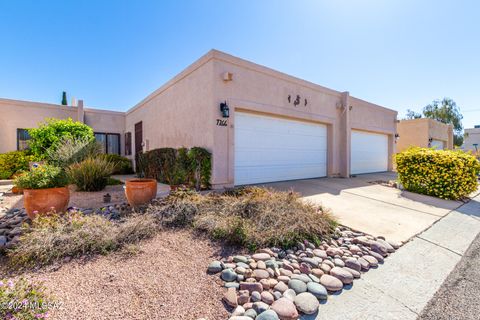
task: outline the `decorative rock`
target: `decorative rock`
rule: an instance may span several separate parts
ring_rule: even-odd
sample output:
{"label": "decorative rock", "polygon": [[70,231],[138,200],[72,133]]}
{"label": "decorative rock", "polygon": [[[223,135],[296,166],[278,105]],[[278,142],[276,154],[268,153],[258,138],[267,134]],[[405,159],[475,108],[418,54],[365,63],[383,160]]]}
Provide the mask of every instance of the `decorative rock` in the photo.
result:
{"label": "decorative rock", "polygon": [[274,291],[273,294],[273,295],[276,301],[277,300],[279,299],[283,296],[282,293],[278,291]]}
{"label": "decorative rock", "polygon": [[272,250],[267,248],[262,248],[264,249],[260,249],[256,252],[259,253],[265,253],[270,255],[271,256],[275,256],[275,254]]}
{"label": "decorative rock", "polygon": [[257,268],[260,269],[265,269],[267,268],[265,262],[260,260],[260,261],[257,262]]}
{"label": "decorative rock", "polygon": [[262,284],[263,290],[268,290],[270,289],[270,285],[269,280],[271,279],[262,279],[258,282],[261,284]]}
{"label": "decorative rock", "polygon": [[236,280],[237,279],[237,275],[233,270],[229,268],[222,271],[221,275],[221,279],[227,282],[231,282]]}
{"label": "decorative rock", "polygon": [[386,256],[388,255],[388,251],[387,247],[378,241],[372,241],[370,245],[370,246],[372,250],[373,251],[378,253],[385,257]]}
{"label": "decorative rock", "polygon": [[[253,308],[257,313],[258,314],[262,314],[260,313],[264,312],[269,309],[269,305],[266,304],[266,303],[259,301],[253,303]],[[258,317],[257,318],[258,320]]]}
{"label": "decorative rock", "polygon": [[362,258],[364,259],[369,263],[370,267],[377,267],[378,265],[378,261],[375,257],[368,255],[364,255]]}
{"label": "decorative rock", "polygon": [[345,266],[345,262],[344,264],[343,260],[336,258],[335,258],[333,262],[334,262],[335,266],[339,267],[343,267]]}
{"label": "decorative rock", "polygon": [[232,316],[234,317],[230,317],[229,320],[249,320],[252,318],[245,316]]}
{"label": "decorative rock", "polygon": [[328,294],[326,288],[322,285],[318,283],[312,282],[311,282],[307,284],[307,291],[314,295],[317,299],[322,300],[326,300],[328,296]]}
{"label": "decorative rock", "polygon": [[225,282],[224,285],[224,287],[229,288],[235,288],[237,291],[239,288],[239,283],[235,282]]}
{"label": "decorative rock", "polygon": [[341,268],[350,273],[351,273],[354,278],[359,278],[361,277],[361,273],[359,271],[346,267]]}
{"label": "decorative rock", "polygon": [[226,292],[223,297],[223,301],[228,305],[235,308],[236,307],[238,306],[238,302],[237,298],[236,289],[234,288],[228,288]]}
{"label": "decorative rock", "polygon": [[318,267],[319,263],[316,259],[310,258],[306,257],[308,258],[302,258],[301,261],[307,263],[313,267]]}
{"label": "decorative rock", "polygon": [[319,283],[320,279],[314,275],[312,274],[310,274],[308,275],[311,280],[312,281],[318,283]]}
{"label": "decorative rock", "polygon": [[255,269],[253,272],[253,277],[258,280],[264,279],[268,279],[270,276],[269,272],[266,270],[259,269]]}
{"label": "decorative rock", "polygon": [[289,288],[294,290],[296,294],[302,293],[307,291],[307,287],[306,283],[300,280],[296,279],[293,279],[288,282],[288,286]]}
{"label": "decorative rock", "polygon": [[388,240],[387,239],[388,245],[389,243],[391,247],[392,246],[395,250],[400,248],[403,245],[401,244],[403,243],[394,241]]}
{"label": "decorative rock", "polygon": [[246,273],[246,269],[243,267],[238,267],[234,270],[237,274],[244,275]]}
{"label": "decorative rock", "polygon": [[328,291],[332,291],[333,292],[341,290],[343,287],[343,283],[337,278],[330,275],[325,274],[320,278],[320,282]]}
{"label": "decorative rock", "polygon": [[271,288],[278,284],[280,282],[275,279],[271,278],[272,279],[268,279],[268,283],[270,288]]}
{"label": "decorative rock", "polygon": [[[214,261],[210,263],[207,269],[208,272],[213,274],[216,273],[221,272],[223,270],[222,263],[219,261]],[[1,238],[0,241],[1,243]]]}
{"label": "decorative rock", "polygon": [[319,302],[317,298],[312,294],[307,292],[303,292],[305,293],[301,293],[295,297],[294,302],[296,306],[299,311],[305,314],[313,314],[318,311],[319,306]]}
{"label": "decorative rock", "polygon": [[315,249],[314,248],[313,253],[314,255],[323,259],[326,259],[327,258],[327,254],[325,250]]}
{"label": "decorative rock", "polygon": [[248,258],[244,256],[243,256],[238,255],[233,257],[233,261],[237,263],[237,262],[241,262],[247,264],[248,262]]}
{"label": "decorative rock", "polygon": [[324,273],[325,272],[320,269],[314,268],[316,269],[312,269],[311,272],[311,273],[317,277],[321,277]]}
{"label": "decorative rock", "polygon": [[343,269],[338,267],[333,267],[329,274],[337,278],[342,281],[343,284],[351,284],[353,281],[353,275],[347,271]]}
{"label": "decorative rock", "polygon": [[358,260],[354,258],[347,258],[345,261],[345,266],[351,269],[358,271],[360,271],[362,267],[360,263],[360,262],[356,261]]}
{"label": "decorative rock", "polygon": [[311,282],[309,281],[313,281],[310,278],[310,277],[305,274],[296,274],[292,275],[291,279],[294,279],[302,281],[306,283]]}
{"label": "decorative rock", "polygon": [[370,250],[369,252],[368,250],[368,254],[372,256],[377,259],[377,260],[379,263],[383,263],[384,261],[384,259],[382,255]]}
{"label": "decorative rock", "polygon": [[244,305],[245,304],[249,301],[250,297],[248,290],[240,290],[239,293],[237,300],[238,304]]}
{"label": "decorative rock", "polygon": [[288,283],[288,282],[290,279],[290,277],[286,276],[281,276],[277,277],[277,279],[278,281]]}
{"label": "decorative rock", "polygon": [[279,320],[279,318],[276,312],[272,310],[266,310],[266,311],[259,314],[256,318],[256,320]]}
{"label": "decorative rock", "polygon": [[283,293],[283,297],[287,298],[288,299],[293,302],[296,295],[295,291],[293,289],[289,289],[287,290]]}
{"label": "decorative rock", "polygon": [[274,290],[278,291],[283,293],[284,292],[288,289],[288,286],[283,282],[279,282],[278,284],[274,286]]}
{"label": "decorative rock", "polygon": [[245,309],[241,306],[237,306],[232,313],[231,316],[243,316],[245,312]]}
{"label": "decorative rock", "polygon": [[378,238],[377,241],[378,242],[382,244],[387,250],[388,253],[392,253],[396,251],[395,250],[394,247],[390,245],[387,241]]}
{"label": "decorative rock", "polygon": [[269,254],[265,253],[257,253],[252,255],[252,258],[257,261],[263,261],[270,260],[271,256]]}
{"label": "decorative rock", "polygon": [[255,319],[257,316],[257,312],[253,309],[248,309],[250,310],[246,310],[246,313],[245,311],[244,316],[246,316],[252,319]]}
{"label": "decorative rock", "polygon": [[293,301],[290,300],[284,297],[283,297],[274,302],[271,306],[271,310],[275,311],[279,318],[279,319],[284,320],[296,320],[298,317],[298,312]]}
{"label": "decorative rock", "polygon": [[366,261],[363,257],[359,257],[357,261],[360,263],[361,267],[361,269],[366,271],[367,270],[369,269],[369,264],[367,260]]}
{"label": "decorative rock", "polygon": [[320,269],[326,274],[328,274],[330,272],[331,268],[328,264],[324,263],[323,262],[320,266]]}
{"label": "decorative rock", "polygon": [[250,300],[253,302],[261,301],[261,296],[260,292],[256,291],[252,292],[251,295]]}
{"label": "decorative rock", "polygon": [[261,301],[265,302],[267,304],[271,305],[274,301],[275,300],[273,294],[268,291],[263,291],[261,294]]}
{"label": "decorative rock", "polygon": [[259,292],[263,291],[263,288],[261,284],[260,283],[252,282],[241,282],[240,285],[240,290],[248,290],[248,291],[250,294],[255,291]]}

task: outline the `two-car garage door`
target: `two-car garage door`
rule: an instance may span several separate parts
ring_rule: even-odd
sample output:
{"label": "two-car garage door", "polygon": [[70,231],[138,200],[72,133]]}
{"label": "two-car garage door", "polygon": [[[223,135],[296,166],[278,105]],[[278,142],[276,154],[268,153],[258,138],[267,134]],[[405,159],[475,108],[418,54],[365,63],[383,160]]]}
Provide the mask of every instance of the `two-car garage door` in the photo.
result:
{"label": "two-car garage door", "polygon": [[322,177],[327,175],[327,131],[325,125],[291,120],[246,113],[236,112],[235,117],[235,159],[234,163],[235,185],[239,185],[289,180]]}

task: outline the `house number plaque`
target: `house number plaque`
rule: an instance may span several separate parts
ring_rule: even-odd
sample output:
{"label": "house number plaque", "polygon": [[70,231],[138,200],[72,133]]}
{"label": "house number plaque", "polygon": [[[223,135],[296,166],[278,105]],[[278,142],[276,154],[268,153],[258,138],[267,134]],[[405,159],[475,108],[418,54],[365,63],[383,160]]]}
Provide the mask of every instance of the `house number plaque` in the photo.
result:
{"label": "house number plaque", "polygon": [[227,120],[217,119],[216,121],[216,125],[219,126],[227,126]]}

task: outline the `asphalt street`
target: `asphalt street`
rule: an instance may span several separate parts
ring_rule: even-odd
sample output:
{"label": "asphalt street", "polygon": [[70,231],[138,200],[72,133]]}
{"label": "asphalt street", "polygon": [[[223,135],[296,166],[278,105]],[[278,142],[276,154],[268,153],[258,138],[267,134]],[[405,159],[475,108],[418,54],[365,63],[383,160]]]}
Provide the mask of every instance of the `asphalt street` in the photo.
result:
{"label": "asphalt street", "polygon": [[455,268],[450,274],[437,292],[424,309],[418,318],[420,320],[465,319],[480,320],[480,233],[472,243],[467,251]]}

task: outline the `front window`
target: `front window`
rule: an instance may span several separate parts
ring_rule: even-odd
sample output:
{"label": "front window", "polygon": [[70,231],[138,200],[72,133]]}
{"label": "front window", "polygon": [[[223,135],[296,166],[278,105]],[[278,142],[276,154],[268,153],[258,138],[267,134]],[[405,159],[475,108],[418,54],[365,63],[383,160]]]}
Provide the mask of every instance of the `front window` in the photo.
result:
{"label": "front window", "polygon": [[95,133],[95,138],[96,140],[99,144],[101,148],[101,152],[103,153],[112,154],[116,154],[120,155],[120,134],[108,133]]}
{"label": "front window", "polygon": [[17,129],[17,150],[24,150],[28,149],[28,142],[31,138],[28,132],[28,129]]}

